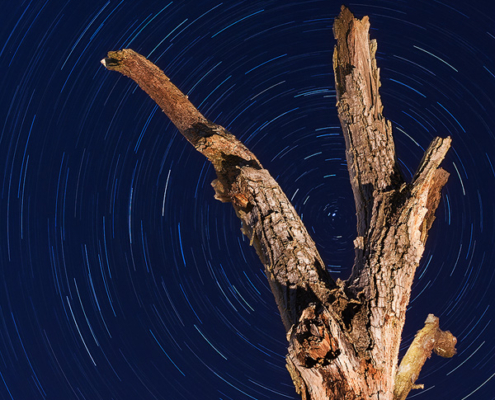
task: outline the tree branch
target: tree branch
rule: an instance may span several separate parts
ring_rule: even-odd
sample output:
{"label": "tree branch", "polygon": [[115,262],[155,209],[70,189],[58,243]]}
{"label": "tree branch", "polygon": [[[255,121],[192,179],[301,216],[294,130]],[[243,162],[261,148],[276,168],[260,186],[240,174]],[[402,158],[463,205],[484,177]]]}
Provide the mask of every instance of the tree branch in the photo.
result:
{"label": "tree branch", "polygon": [[334,25],[334,34],[337,41],[333,61],[337,92],[337,106],[346,143],[346,154],[349,172],[356,205],[358,236],[355,241],[356,254],[352,273],[346,284],[346,288],[351,295],[362,304],[352,318],[353,329],[351,335],[359,353],[368,358],[385,373],[388,382],[382,382],[382,386],[393,387],[400,341],[396,337],[401,334],[414,275],[424,251],[424,245],[441,197],[440,191],[450,175],[439,167],[450,146],[451,139],[435,138],[426,152],[411,183],[405,183],[396,160],[391,124],[381,115],[383,108],[378,90],[380,86],[379,73],[375,57],[377,46],[375,40],[369,41],[369,21],[367,16],[358,21],[344,5]]}
{"label": "tree branch", "polygon": [[[158,67],[130,49],[112,52],[101,62],[107,69],[117,71],[131,78],[154,99],[188,141],[213,164],[217,177],[212,183],[217,200],[231,203],[242,224],[241,230],[250,240],[263,264],[286,330],[289,343],[287,365],[297,391],[304,400],[353,399],[392,400],[397,367],[400,339],[414,274],[424,250],[424,246],[448,173],[439,167],[450,145],[450,139],[435,138],[425,154],[412,183],[405,183],[396,160],[391,124],[383,117],[381,100],[378,91],[380,84],[375,58],[376,42],[368,39],[369,22],[367,17],[357,20],[344,6],[333,28],[338,42],[334,53],[334,65],[337,93],[337,105],[346,143],[346,154],[358,219],[355,262],[351,276],[346,282],[331,279],[314,243],[292,205],[279,186],[250,150],[224,128],[206,119]],[[405,372],[405,366],[400,372],[401,382]]]}
{"label": "tree branch", "polygon": [[326,304],[330,296],[330,290],[336,286],[327,272],[314,243],[292,205],[276,182],[248,148],[224,128],[207,120],[161,70],[148,60],[132,50],[126,49],[119,51],[113,51],[101,62],[107,69],[119,72],[133,79],[163,110],[186,139],[213,164],[218,177],[212,184],[215,190],[215,197],[223,202],[231,202],[242,223],[242,232],[247,235],[263,263],[283,321],[287,331],[298,321],[302,312],[311,302]]}
{"label": "tree branch", "polygon": [[430,358],[433,351],[438,355],[442,357],[449,358],[453,357],[456,353],[455,347],[457,340],[449,331],[443,331],[439,329],[439,319],[432,314],[429,314],[424,327],[417,333],[406,354],[403,358],[400,365],[395,378],[394,400],[405,400],[411,389],[422,389],[424,385],[416,385],[415,383],[424,364],[426,359]]}
{"label": "tree branch", "polygon": [[367,16],[360,20],[356,19],[348,9],[343,6],[340,14],[334,23],[334,35],[337,41],[334,52],[333,59],[336,87],[338,112],[346,143],[346,158],[356,205],[358,237],[362,237],[369,230],[375,193],[398,188],[404,182],[396,158],[391,124],[382,115],[383,106],[378,91],[381,84],[375,57],[377,45],[375,40],[370,41],[368,33],[370,24]]}

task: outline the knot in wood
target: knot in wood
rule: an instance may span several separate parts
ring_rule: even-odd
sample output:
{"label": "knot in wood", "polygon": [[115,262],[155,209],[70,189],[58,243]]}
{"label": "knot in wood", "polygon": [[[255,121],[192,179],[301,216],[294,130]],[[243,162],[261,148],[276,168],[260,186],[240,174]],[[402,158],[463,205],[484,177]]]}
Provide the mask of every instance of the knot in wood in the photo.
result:
{"label": "knot in wood", "polygon": [[248,212],[254,207],[250,202],[249,193],[246,192],[242,186],[237,180],[229,181],[231,177],[222,175],[220,176],[212,182],[212,186],[215,191],[215,199],[216,199],[222,202],[231,202],[235,206],[236,206],[244,211]]}
{"label": "knot in wood", "polygon": [[441,331],[440,328],[437,334],[435,346],[433,349],[436,354],[442,357],[446,358],[450,358],[454,356],[457,352],[455,347],[457,342],[456,336],[455,338],[450,331]]}
{"label": "knot in wood", "polygon": [[316,304],[312,304],[302,312],[297,327],[293,330],[292,339],[292,343],[296,356],[301,364],[310,369],[316,365],[326,365],[340,354],[337,342],[330,334],[328,318],[321,307],[317,308]]}

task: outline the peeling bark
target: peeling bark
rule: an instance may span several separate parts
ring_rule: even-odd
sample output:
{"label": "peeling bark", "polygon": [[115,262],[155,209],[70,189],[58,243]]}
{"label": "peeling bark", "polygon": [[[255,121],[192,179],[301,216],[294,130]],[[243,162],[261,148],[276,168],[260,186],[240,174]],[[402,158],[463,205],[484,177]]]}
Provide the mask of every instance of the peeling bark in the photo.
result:
{"label": "peeling bark", "polygon": [[297,391],[304,400],[353,399],[402,400],[413,387],[422,365],[434,349],[451,354],[455,351],[455,337],[438,330],[438,319],[431,316],[410,349],[427,345],[429,350],[408,352],[397,371],[399,346],[414,274],[419,263],[441,194],[449,174],[439,167],[450,146],[450,139],[435,138],[426,152],[411,183],[405,182],[396,159],[391,123],[382,116],[383,108],[379,94],[380,80],[375,58],[376,42],[369,40],[369,18],[357,19],[344,6],[334,26],[334,34],[337,40],[333,61],[337,92],[337,106],[346,144],[346,154],[358,221],[354,267],[348,281],[333,280],[328,273],[314,243],[292,205],[277,183],[250,150],[224,128],[206,119],[158,67],[130,49],[112,52],[101,62],[107,69],[117,71],[131,78],[154,99],[189,142],[213,164],[218,178],[212,183],[217,200],[231,203],[242,224],[241,230],[249,239],[263,264],[286,330],[288,342],[287,367]]}

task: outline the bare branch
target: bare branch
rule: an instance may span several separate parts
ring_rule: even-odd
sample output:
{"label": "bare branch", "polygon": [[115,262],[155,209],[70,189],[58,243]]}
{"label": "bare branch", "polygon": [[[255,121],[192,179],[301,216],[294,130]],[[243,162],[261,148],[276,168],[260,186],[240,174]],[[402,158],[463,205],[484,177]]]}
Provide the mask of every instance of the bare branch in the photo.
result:
{"label": "bare branch", "polygon": [[422,389],[424,385],[416,385],[415,383],[424,364],[428,358],[430,358],[433,351],[441,357],[450,358],[456,354],[455,346],[457,342],[456,338],[448,331],[443,331],[439,329],[439,319],[432,314],[429,314],[424,327],[416,335],[408,350],[402,360],[395,379],[394,400],[405,400],[411,389]]}
{"label": "bare branch", "polygon": [[375,191],[384,191],[398,188],[404,182],[397,163],[391,125],[382,115],[383,108],[378,91],[381,84],[375,56],[377,46],[374,40],[370,41],[368,33],[370,25],[368,16],[358,21],[346,7],[342,6],[341,13],[334,23],[334,35],[337,41],[334,52],[333,60],[337,93],[337,106],[346,144],[346,155],[351,182],[355,200],[358,225],[358,237],[364,236],[369,227]]}
{"label": "bare branch", "polygon": [[330,289],[334,288],[335,284],[327,272],[314,243],[292,205],[277,183],[249,149],[224,128],[207,120],[192,104],[187,98],[156,65],[132,50],[125,49],[120,51],[111,51],[101,63],[108,69],[119,72],[133,79],[162,109],[189,142],[212,162],[218,177],[212,184],[215,190],[215,197],[223,202],[231,202],[242,223],[242,232],[247,235],[263,263],[283,321],[287,331],[298,321],[302,312],[311,303],[316,301],[325,305],[330,297]]}

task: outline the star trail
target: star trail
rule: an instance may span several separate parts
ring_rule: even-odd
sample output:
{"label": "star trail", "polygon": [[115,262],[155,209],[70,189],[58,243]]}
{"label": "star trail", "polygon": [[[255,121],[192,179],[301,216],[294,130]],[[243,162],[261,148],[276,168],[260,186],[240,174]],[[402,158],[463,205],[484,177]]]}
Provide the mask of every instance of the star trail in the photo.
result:
{"label": "star trail", "polygon": [[[130,47],[158,65],[207,118],[221,124],[243,141],[277,180],[301,216],[334,278],[346,279],[353,264],[356,217],[345,157],[345,145],[337,115],[332,60],[334,41],[331,27],[342,3],[334,1],[245,0],[101,1],[3,1],[0,39],[0,399],[159,400],[299,399],[285,366],[286,334],[260,261],[242,233],[232,207],[213,199],[214,170],[200,154],[196,153],[150,98],[128,79],[106,70],[99,62],[110,51]],[[495,5],[488,1],[365,0],[346,4],[357,17],[370,16],[372,38],[378,41],[377,62],[381,71],[383,112],[393,125],[398,160],[407,180],[411,179],[425,149],[435,136],[452,136],[453,146],[442,165],[450,174],[413,287],[401,350],[402,355],[430,312],[439,316],[441,327],[458,337],[458,354],[450,360],[433,357],[427,361],[418,381],[426,386],[409,394],[412,399],[495,400],[495,201]]]}

